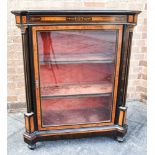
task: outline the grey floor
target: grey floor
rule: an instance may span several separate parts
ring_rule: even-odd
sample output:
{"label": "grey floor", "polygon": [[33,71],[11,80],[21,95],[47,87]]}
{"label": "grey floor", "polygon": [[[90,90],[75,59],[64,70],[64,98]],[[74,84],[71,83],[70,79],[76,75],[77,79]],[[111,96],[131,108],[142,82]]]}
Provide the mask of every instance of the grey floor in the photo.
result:
{"label": "grey floor", "polygon": [[24,123],[23,113],[9,113],[8,116],[8,155],[63,155],[146,155],[147,149],[146,151],[147,135],[147,109],[145,104],[138,102],[129,102],[127,103],[128,109],[127,118],[128,128],[128,132],[126,137],[126,141],[122,143],[118,143],[118,142],[110,138],[105,137],[87,138],[72,140],[63,140],[48,142],[41,142],[37,143],[37,148],[34,150],[29,150],[26,145],[23,141]]}

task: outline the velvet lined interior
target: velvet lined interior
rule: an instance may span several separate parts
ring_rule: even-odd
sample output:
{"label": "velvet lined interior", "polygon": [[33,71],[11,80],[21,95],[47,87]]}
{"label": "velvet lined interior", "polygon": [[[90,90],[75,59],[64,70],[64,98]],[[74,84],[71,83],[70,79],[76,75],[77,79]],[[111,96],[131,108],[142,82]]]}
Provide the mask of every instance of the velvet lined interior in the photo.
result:
{"label": "velvet lined interior", "polygon": [[[104,121],[110,121],[111,117],[112,109],[112,97],[115,68],[114,64],[116,55],[115,56],[116,40],[116,31],[109,30],[105,31],[101,30],[70,30],[66,31],[38,31],[37,34],[38,45],[39,61],[40,66],[39,67],[40,76],[41,104],[42,121],[43,125],[52,125],[71,124],[88,123]],[[108,96],[104,96],[104,94],[108,94]],[[99,96],[93,96],[94,94]]]}

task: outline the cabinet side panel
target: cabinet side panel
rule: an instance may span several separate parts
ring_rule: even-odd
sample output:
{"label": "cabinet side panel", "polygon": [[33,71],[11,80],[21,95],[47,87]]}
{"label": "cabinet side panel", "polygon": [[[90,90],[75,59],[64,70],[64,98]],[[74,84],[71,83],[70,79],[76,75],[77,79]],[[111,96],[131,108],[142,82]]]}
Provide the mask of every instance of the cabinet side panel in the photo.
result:
{"label": "cabinet side panel", "polygon": [[123,106],[125,106],[126,98],[127,91],[128,79],[129,70],[130,64],[130,58],[131,52],[132,40],[133,32],[131,31],[129,31],[129,36],[128,41],[127,52],[126,61],[126,65],[123,66],[123,68],[125,71],[123,73],[125,72],[124,77],[124,82],[123,87],[124,85],[123,90],[124,90],[123,93]]}
{"label": "cabinet side panel", "polygon": [[21,27],[22,37],[23,54],[24,67],[25,83],[26,99],[27,107],[27,111],[29,114],[32,110],[32,101],[31,86],[31,76],[30,72],[31,74],[30,67],[30,58],[29,51],[28,36],[29,38],[28,31],[28,27]]}
{"label": "cabinet side panel", "polygon": [[121,60],[120,73],[119,73],[120,75],[118,91],[117,104],[117,108],[115,122],[116,123],[118,122],[119,112],[119,108],[120,106],[125,107],[126,103],[127,86],[128,82],[128,77],[130,61],[131,49],[132,43],[133,27],[130,27],[126,25],[124,25],[123,36],[123,43],[121,56]]}
{"label": "cabinet side panel", "polygon": [[34,114],[34,127],[36,131],[37,129],[37,107],[36,102],[35,87],[35,80],[34,73],[35,75],[34,70],[34,58],[33,47],[32,32],[32,28],[30,25],[28,28],[28,35],[29,35],[28,39],[29,47],[28,45],[29,49],[29,53],[30,67],[30,73],[31,77],[30,75],[31,81],[30,79],[31,85],[31,89],[32,103],[31,103],[32,105],[31,110]]}

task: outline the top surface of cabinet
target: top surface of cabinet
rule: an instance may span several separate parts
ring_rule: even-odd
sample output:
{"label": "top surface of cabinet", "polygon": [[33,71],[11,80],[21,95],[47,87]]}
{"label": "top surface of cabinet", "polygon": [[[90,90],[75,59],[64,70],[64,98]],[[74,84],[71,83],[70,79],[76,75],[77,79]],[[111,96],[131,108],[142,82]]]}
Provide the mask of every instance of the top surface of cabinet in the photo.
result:
{"label": "top surface of cabinet", "polygon": [[16,15],[39,15],[43,14],[41,15],[49,14],[54,15],[58,15],[62,14],[60,15],[66,14],[64,15],[75,14],[79,15],[81,14],[85,14],[92,15],[97,14],[95,15],[102,14],[107,14],[111,15],[111,14],[115,15],[113,14],[121,15],[136,14],[138,14],[142,11],[132,10],[15,10],[11,12]]}

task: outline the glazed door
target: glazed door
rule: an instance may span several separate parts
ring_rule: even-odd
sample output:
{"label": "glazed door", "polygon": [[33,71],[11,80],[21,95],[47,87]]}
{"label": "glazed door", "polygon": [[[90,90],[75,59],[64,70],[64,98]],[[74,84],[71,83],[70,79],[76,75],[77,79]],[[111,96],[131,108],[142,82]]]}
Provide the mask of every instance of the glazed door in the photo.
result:
{"label": "glazed door", "polygon": [[67,128],[72,128],[94,126],[110,125],[114,123],[116,104],[118,80],[121,48],[122,36],[122,25],[83,25],[81,26],[35,26],[32,28],[33,36],[34,64],[36,85],[37,113],[38,126],[39,130],[43,130]]}

